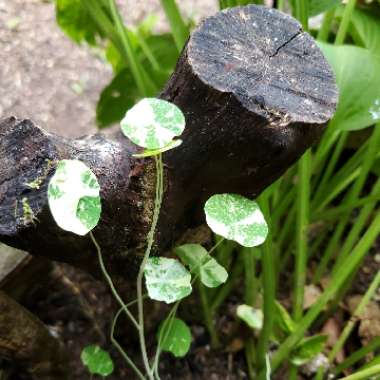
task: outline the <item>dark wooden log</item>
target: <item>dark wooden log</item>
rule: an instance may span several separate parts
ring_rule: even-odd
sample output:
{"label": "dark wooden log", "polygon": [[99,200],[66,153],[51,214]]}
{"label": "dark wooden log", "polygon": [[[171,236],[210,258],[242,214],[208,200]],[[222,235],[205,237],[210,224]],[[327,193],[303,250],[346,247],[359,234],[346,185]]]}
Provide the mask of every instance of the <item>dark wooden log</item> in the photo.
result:
{"label": "dark wooden log", "polygon": [[[174,73],[160,96],[176,104],[184,111],[187,123],[182,146],[164,154],[165,174],[165,195],[157,232],[155,249],[163,252],[187,229],[201,224],[204,220],[202,209],[205,200],[214,193],[233,192],[255,197],[282,174],[320,137],[327,122],[332,118],[337,103],[337,90],[333,73],[313,39],[301,29],[300,24],[289,16],[275,10],[252,5],[230,9],[207,19],[194,31],[183,51]],[[88,237],[80,237],[60,230],[53,221],[47,205],[46,187],[57,161],[64,158],[78,158],[88,164],[98,176],[102,189],[103,212],[101,222],[94,232],[102,248],[108,267],[127,278],[141,255],[152,216],[155,174],[152,159],[136,159],[131,155],[139,149],[118,132],[108,137],[99,134],[75,140],[70,140],[48,134],[28,120],[10,118],[3,121],[0,128],[0,241],[36,254],[67,262],[93,272],[96,261],[93,246]],[[26,200],[36,216],[35,221],[26,215],[22,207]],[[37,180],[38,188],[29,186]]]}
{"label": "dark wooden log", "polygon": [[36,380],[64,380],[68,379],[68,371],[66,354],[60,342],[50,334],[46,327],[34,316],[0,290],[0,356],[9,359]]}

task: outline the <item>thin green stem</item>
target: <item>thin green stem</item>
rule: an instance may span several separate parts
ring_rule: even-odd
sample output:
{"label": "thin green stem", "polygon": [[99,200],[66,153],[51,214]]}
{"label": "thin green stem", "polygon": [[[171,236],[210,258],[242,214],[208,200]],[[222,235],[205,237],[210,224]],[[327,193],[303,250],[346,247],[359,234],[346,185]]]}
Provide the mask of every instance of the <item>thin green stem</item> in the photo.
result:
{"label": "thin green stem", "polygon": [[293,10],[293,15],[301,22],[302,26],[305,31],[308,31],[309,7],[309,1],[307,0],[294,0],[294,4],[295,6]]}
{"label": "thin green stem", "polygon": [[120,51],[122,49],[121,45],[120,40],[116,31],[115,30],[114,26],[105,12],[101,4],[97,2],[94,2],[90,0],[82,0],[82,3],[93,19],[99,28],[110,40]]}
{"label": "thin green stem", "polygon": [[293,316],[297,322],[302,317],[304,298],[304,289],[306,280],[308,236],[310,191],[310,179],[311,157],[311,152],[307,151],[301,159],[299,163],[299,180],[297,196],[297,221],[296,244],[295,267],[294,294],[294,303]]}
{"label": "thin green stem", "polygon": [[[167,335],[170,332],[172,323],[176,315],[181,299],[174,304],[174,305],[166,318],[163,323],[162,329],[166,334],[162,335],[160,334],[157,348],[154,360],[152,367],[153,368],[153,372],[158,380],[160,379],[158,367],[160,357],[162,350],[161,351],[162,342],[166,340],[167,339]],[[167,329],[167,327],[169,323],[169,327]]]}
{"label": "thin green stem", "polygon": [[336,45],[340,45],[344,43],[347,33],[348,29],[351,19],[357,0],[349,0],[346,6],[345,7],[342,19],[336,36],[335,43]]}
{"label": "thin green stem", "polygon": [[294,346],[301,340],[307,330],[323,310],[327,304],[335,295],[340,288],[355,269],[362,261],[368,251],[368,250],[380,233],[380,213],[378,213],[369,227],[353,250],[351,256],[345,259],[337,273],[331,280],[329,285],[322,294],[305,315],[299,322],[295,331],[281,344],[272,361],[272,366],[275,371],[279,366],[289,355]]}
{"label": "thin green stem", "polygon": [[138,29],[134,32],[141,47],[141,48],[150,64],[152,65],[153,69],[157,71],[161,70],[161,69],[160,65],[153,52],[149,46],[146,42],[143,35],[141,33]]}
{"label": "thin green stem", "polygon": [[131,69],[132,74],[135,80],[140,93],[144,97],[153,95],[157,90],[157,89],[146,73],[142,67],[136,54],[132,46],[130,39],[126,30],[122,19],[114,0],[109,0],[109,6],[114,24],[115,22],[116,29],[120,38],[122,47]]}
{"label": "thin green stem", "polygon": [[214,324],[213,315],[207,295],[205,287],[199,280],[198,282],[197,280],[200,297],[204,320],[205,320],[206,327],[210,336],[211,342],[211,347],[213,348],[217,348],[220,344],[219,338]]}
{"label": "thin green stem", "polygon": [[380,365],[376,365],[374,366],[369,368],[351,375],[345,377],[340,379],[341,380],[367,380],[372,376],[380,374]]}
{"label": "thin green stem", "polygon": [[[273,328],[275,313],[275,303],[276,281],[276,265],[271,242],[272,238],[270,232],[265,242],[262,247],[262,265],[263,271],[262,275],[263,287],[263,308],[264,318],[263,327],[259,336],[257,353],[258,359],[258,365],[259,369],[266,369],[266,356],[269,350],[269,343]],[[265,191],[260,198],[260,205],[269,225],[270,225],[269,214],[269,208],[268,199]]]}
{"label": "thin green stem", "polygon": [[178,51],[181,52],[184,46],[189,35],[189,30],[181,15],[181,14],[175,0],[160,0],[162,7],[163,8],[171,28],[174,40],[176,44]]}
{"label": "thin green stem", "polygon": [[243,270],[243,266],[241,261],[239,259],[235,264],[230,275],[228,280],[226,284],[223,285],[215,296],[212,302],[211,303],[211,310],[213,314],[214,315],[234,288],[235,284],[237,280],[240,276]]}
{"label": "thin green stem", "polygon": [[330,363],[333,362],[337,354],[341,349],[350,335],[357,322],[359,317],[360,317],[368,303],[371,299],[378,288],[380,284],[380,270],[374,278],[370,286],[361,300],[359,304],[355,310],[350,320],[345,327],[342,332],[334,346],[329,354],[328,358]]}
{"label": "thin green stem", "polygon": [[[377,124],[374,128],[372,134],[370,138],[370,142],[367,153],[363,159],[363,163],[360,174],[351,191],[347,203],[351,205],[357,201],[360,193],[367,179],[373,164],[376,159],[380,144],[380,124]],[[360,233],[360,230],[356,224],[353,228],[353,233],[348,234],[347,238],[342,249],[335,267],[336,268],[344,258],[348,255]],[[374,187],[375,191],[377,191],[373,193],[376,194],[379,189],[380,183],[380,179]],[[349,212],[344,216],[343,221],[347,223],[349,219]]]}
{"label": "thin green stem", "polygon": [[[259,280],[256,276],[256,260],[254,250],[256,248],[243,248],[242,251],[244,265],[245,277],[245,294],[244,298],[247,305],[254,307],[255,305],[258,287]],[[256,354],[254,345],[253,336],[248,336],[245,342],[245,355],[247,364],[249,379],[254,380],[255,378],[254,367]]]}
{"label": "thin green stem", "polygon": [[340,136],[337,144],[336,145],[332,155],[328,162],[327,167],[324,167],[324,172],[317,188],[315,194],[320,196],[319,198],[315,197],[315,204],[318,204],[325,196],[325,192],[326,186],[328,189],[328,182],[332,175],[344,148],[348,137],[348,132],[343,132]]}
{"label": "thin green stem", "polygon": [[341,363],[335,367],[332,371],[332,373],[336,376],[346,369],[351,367],[363,358],[372,353],[380,347],[380,337],[378,337],[373,339],[370,343],[360,349],[356,351],[347,358]]}
{"label": "thin green stem", "polygon": [[335,8],[332,9],[327,11],[324,16],[323,21],[318,33],[317,38],[319,41],[326,42],[328,39],[331,28],[332,23],[335,17],[335,12],[336,12]]}
{"label": "thin green stem", "polygon": [[150,256],[154,241],[154,237],[162,203],[163,191],[163,177],[162,156],[160,153],[158,156],[154,156],[156,167],[156,195],[154,208],[151,227],[147,237],[147,245],[137,278],[136,286],[137,288],[138,323],[139,327],[139,337],[140,345],[144,366],[150,379],[154,380],[154,378],[150,366],[146,346],[145,336],[143,294],[142,294],[144,270]]}
{"label": "thin green stem", "polygon": [[243,248],[241,254],[242,252],[244,262],[245,280],[245,303],[253,307],[255,306],[258,280],[256,276],[256,260],[254,250],[254,248]]}
{"label": "thin green stem", "polygon": [[101,249],[92,231],[91,233],[90,231],[89,235],[93,243],[96,248],[98,256],[98,260],[100,265],[101,270],[109,286],[113,295],[128,317],[132,322],[137,329],[139,329],[139,324],[129,310],[116,289],[113,283],[112,279],[107,270],[105,266],[102,254]]}
{"label": "thin green stem", "polygon": [[277,3],[277,9],[281,11],[284,11],[285,9],[285,0],[278,0]]}
{"label": "thin green stem", "polygon": [[314,213],[311,222],[326,221],[333,221],[339,218],[343,214],[352,210],[363,206],[367,206],[369,204],[374,204],[380,200],[380,195],[377,191],[377,194],[372,191],[372,195],[360,198],[356,201],[349,205],[345,205],[330,208],[324,211]]}
{"label": "thin green stem", "polygon": [[[111,327],[110,339],[112,343],[117,349],[122,356],[130,367],[133,369],[136,374],[141,380],[145,380],[144,376],[121,346],[116,339],[114,335],[118,319],[123,311],[124,311],[124,308],[121,308],[117,313],[114,318]],[[133,301],[126,305],[127,308],[133,304],[138,301]]]}
{"label": "thin green stem", "polygon": [[253,337],[248,337],[245,342],[245,354],[248,371],[249,380],[254,380],[256,379],[255,374],[254,367],[255,349],[253,339]]}
{"label": "thin green stem", "polygon": [[[294,300],[293,315],[296,322],[302,317],[304,300],[304,291],[306,280],[308,249],[308,233],[310,206],[310,186],[311,164],[311,152],[309,149],[301,159],[298,164],[298,174],[299,182],[297,188],[297,203],[296,207],[297,211],[296,236],[295,269],[294,287],[293,288]],[[290,365],[289,380],[296,380],[298,370],[296,366]]]}

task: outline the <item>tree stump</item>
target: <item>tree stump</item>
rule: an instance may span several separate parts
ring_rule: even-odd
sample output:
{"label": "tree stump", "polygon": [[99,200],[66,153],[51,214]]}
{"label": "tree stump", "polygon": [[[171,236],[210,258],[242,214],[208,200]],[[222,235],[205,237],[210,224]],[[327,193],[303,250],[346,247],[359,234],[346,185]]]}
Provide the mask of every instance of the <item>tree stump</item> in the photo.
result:
{"label": "tree stump", "polygon": [[[185,230],[204,223],[203,206],[208,197],[216,193],[233,192],[254,198],[281,175],[314,143],[319,139],[327,122],[332,118],[337,102],[337,90],[332,70],[310,35],[302,31],[300,23],[277,10],[251,5],[222,11],[204,21],[195,29],[183,51],[176,68],[160,97],[174,103],[183,110],[187,123],[180,147],[164,154],[165,195],[156,236],[155,251],[164,253]],[[59,159],[80,159],[93,169],[100,182],[103,211],[100,224],[94,231],[110,271],[132,280],[146,242],[146,235],[150,225],[153,211],[155,174],[152,159],[131,157],[139,149],[118,131],[106,137],[100,134],[79,139],[68,140],[45,132],[30,121],[7,118],[0,125],[0,240],[12,246],[26,250],[32,254],[70,263],[93,272],[96,265],[94,247],[88,237],[80,237],[59,229],[52,218],[47,203],[47,184]],[[33,212],[26,212],[27,205]]]}

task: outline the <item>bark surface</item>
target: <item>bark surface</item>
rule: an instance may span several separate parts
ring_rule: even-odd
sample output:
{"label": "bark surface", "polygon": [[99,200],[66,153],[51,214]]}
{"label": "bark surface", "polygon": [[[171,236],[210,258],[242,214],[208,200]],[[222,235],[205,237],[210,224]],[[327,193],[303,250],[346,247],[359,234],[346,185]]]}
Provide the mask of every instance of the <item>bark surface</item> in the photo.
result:
{"label": "bark surface", "polygon": [[58,339],[54,338],[43,324],[33,315],[5,294],[4,292],[0,291],[0,356],[10,360],[16,363],[30,375],[32,379],[39,380],[68,380],[68,371],[65,351]]}
{"label": "bark surface", "polygon": [[[207,19],[194,31],[184,49],[173,74],[159,97],[177,104],[185,114],[187,125],[182,137],[183,145],[164,154],[165,195],[156,236],[155,250],[162,253],[189,228],[198,226],[204,222],[203,206],[208,197],[216,193],[232,192],[242,194],[253,198],[285,172],[309,147],[319,139],[327,122],[332,118],[337,103],[337,89],[332,71],[316,44],[294,19],[278,11],[256,6],[231,8]],[[101,221],[94,233],[102,249],[107,265],[112,273],[134,280],[135,270],[142,254],[153,211],[155,174],[152,160],[131,157],[140,149],[118,132],[102,134],[71,140],[49,134],[30,121],[7,118],[0,123],[0,240],[8,244],[51,259],[67,262],[92,272],[96,271],[95,251],[90,239],[62,231],[52,219],[47,202],[47,185],[58,161],[62,159],[80,159],[94,170],[100,182],[103,211]]]}

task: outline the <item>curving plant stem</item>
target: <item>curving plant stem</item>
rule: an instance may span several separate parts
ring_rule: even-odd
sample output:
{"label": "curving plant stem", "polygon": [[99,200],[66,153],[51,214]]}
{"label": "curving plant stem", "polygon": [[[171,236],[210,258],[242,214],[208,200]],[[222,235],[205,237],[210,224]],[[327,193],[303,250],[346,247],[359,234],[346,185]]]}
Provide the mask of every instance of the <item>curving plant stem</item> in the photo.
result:
{"label": "curving plant stem", "polygon": [[101,250],[101,248],[92,232],[90,232],[89,235],[97,251],[99,263],[101,270],[110,288],[113,295],[117,301],[123,309],[136,328],[139,329],[139,326],[136,320],[129,310],[127,306],[122,299],[115,286],[110,275],[109,274],[105,266]]}
{"label": "curving plant stem", "polygon": [[372,281],[370,286],[363,297],[361,301],[355,310],[351,318],[343,330],[337,341],[330,352],[328,356],[329,362],[332,363],[336,357],[337,353],[341,350],[354,328],[360,316],[363,312],[369,302],[378,288],[380,284],[380,272],[378,272]]}
{"label": "curving plant stem", "polygon": [[[110,339],[112,343],[117,349],[122,356],[131,368],[133,369],[140,380],[145,380],[144,376],[138,368],[119,343],[116,339],[114,335],[115,330],[118,319],[124,310],[123,308],[120,308],[113,320],[111,327]],[[128,307],[137,302],[138,301],[133,301],[126,305],[126,307]]]}
{"label": "curving plant stem", "polygon": [[150,367],[146,345],[144,327],[144,314],[143,295],[142,291],[143,285],[143,277],[145,268],[151,253],[154,241],[154,237],[157,225],[161,207],[163,195],[163,171],[162,156],[161,153],[154,157],[156,168],[156,192],[154,208],[152,222],[150,230],[147,236],[147,245],[137,278],[137,295],[138,317],[138,321],[139,329],[138,327],[140,345],[144,366],[147,372],[149,379],[154,380],[154,376]]}

